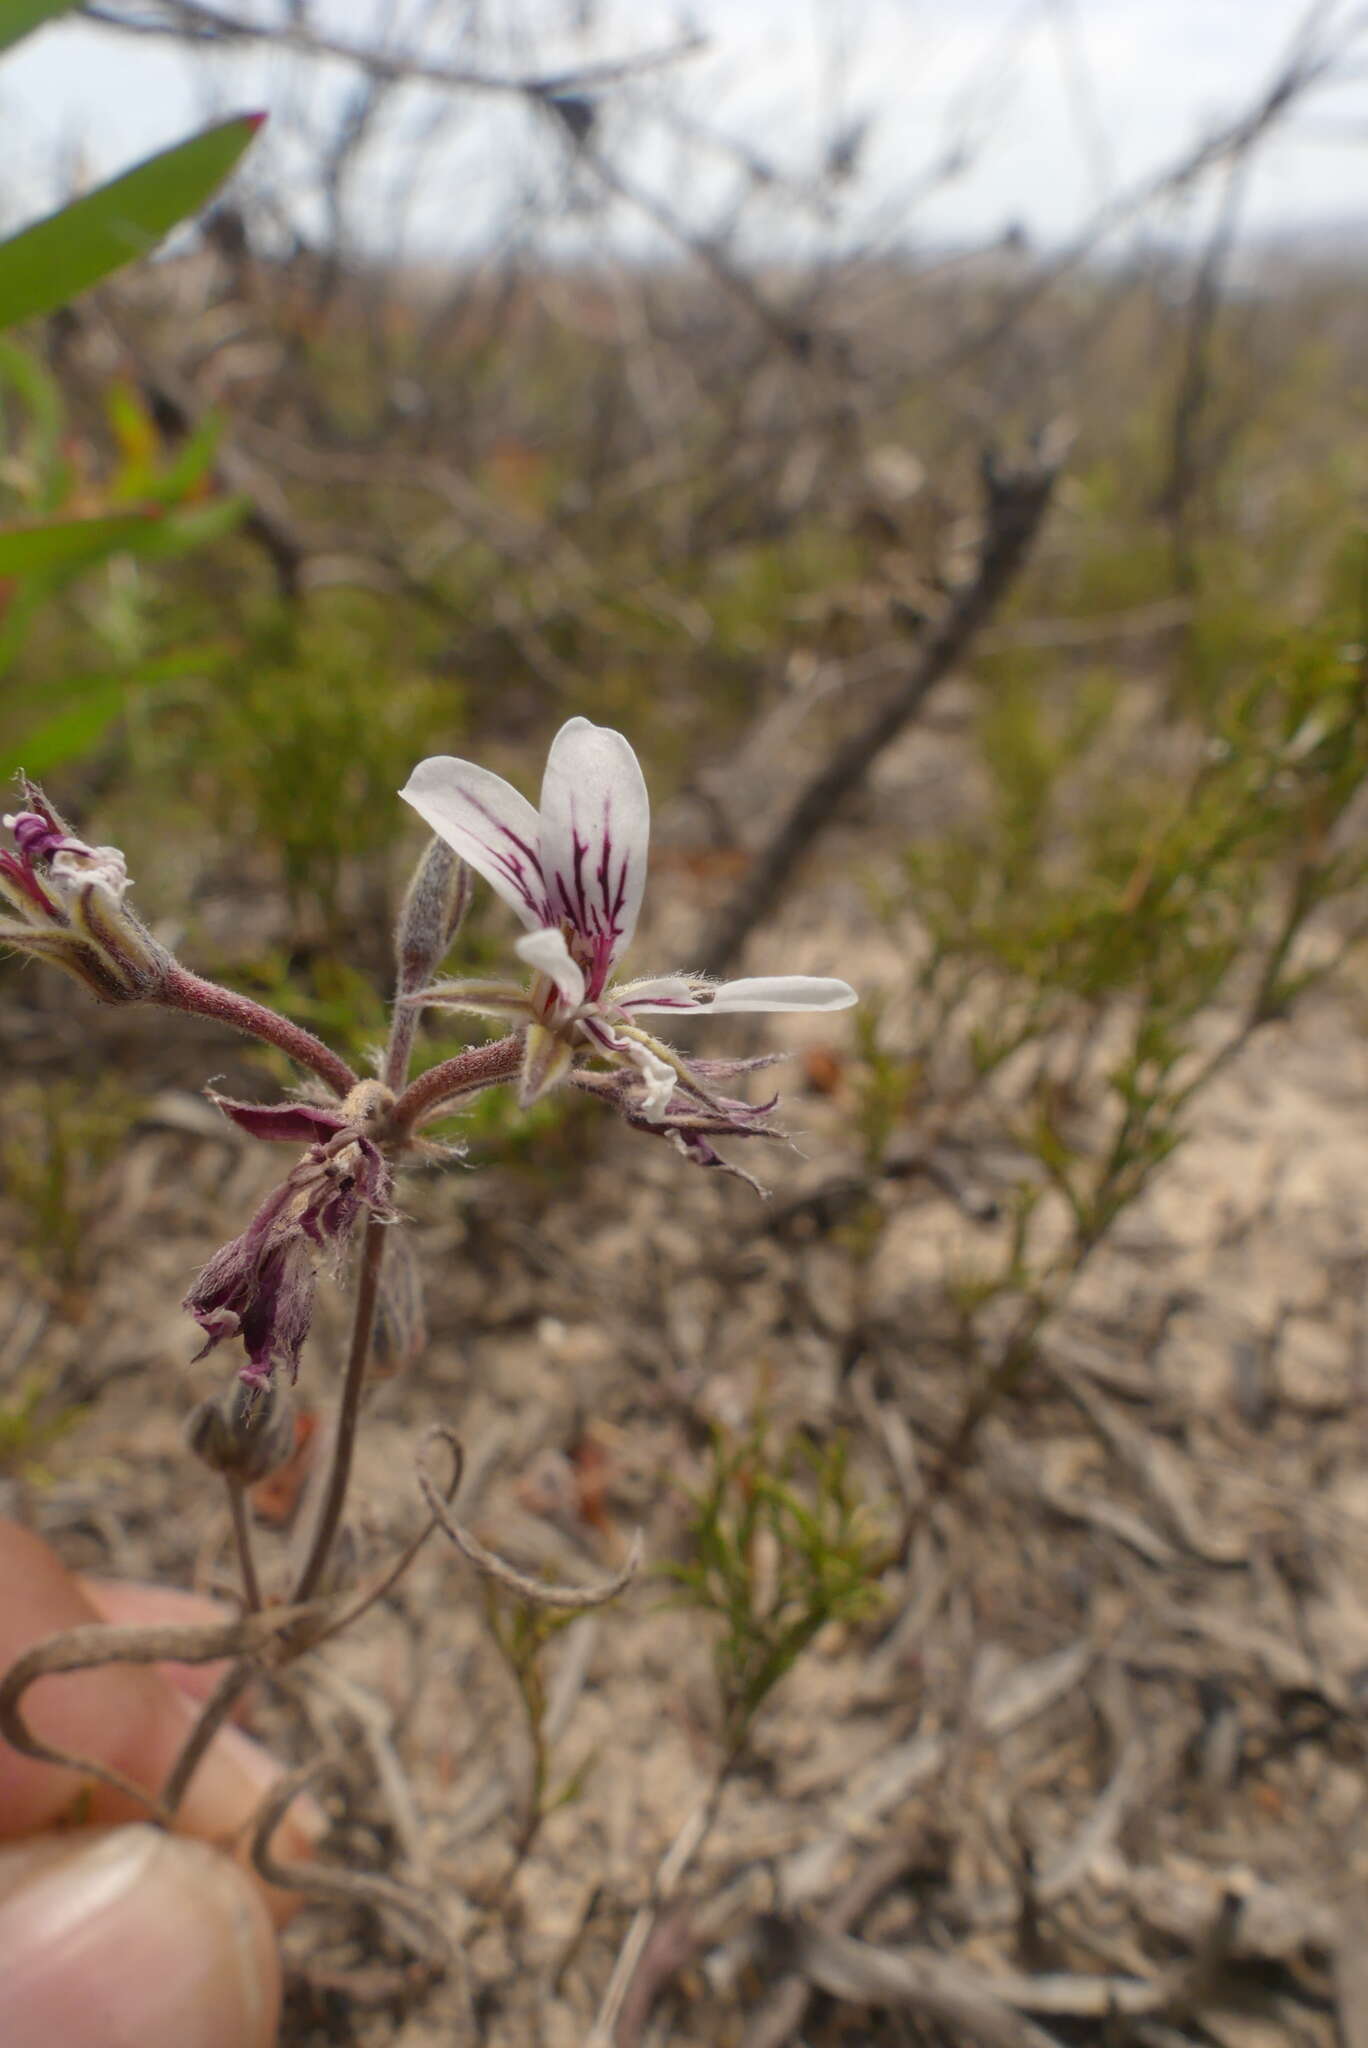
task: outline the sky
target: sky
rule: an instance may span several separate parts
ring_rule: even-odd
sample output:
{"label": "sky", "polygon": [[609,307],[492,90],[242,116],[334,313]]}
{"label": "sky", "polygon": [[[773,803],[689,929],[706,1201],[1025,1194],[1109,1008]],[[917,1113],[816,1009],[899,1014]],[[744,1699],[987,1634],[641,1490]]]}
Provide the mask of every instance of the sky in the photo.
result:
{"label": "sky", "polygon": [[[804,180],[835,133],[865,123],[861,173],[837,213],[815,211],[806,228],[775,206],[775,235],[858,240],[873,233],[924,245],[989,241],[1014,226],[1045,245],[1068,241],[1094,213],[1191,147],[1254,100],[1303,17],[1307,0],[690,0],[483,0],[475,62],[520,71],[664,46],[689,22],[708,38],[707,48],[626,94],[609,94],[599,128],[607,154],[697,225],[730,219],[740,179],[724,150],[682,146],[677,127],[741,140],[749,152]],[[186,133],[208,115],[260,105],[274,114],[251,175],[295,193],[307,227],[316,227],[307,193],[317,158],[308,130],[324,131],[355,80],[349,66],[308,63],[279,51],[229,57],[58,21],[0,64],[0,117],[6,134],[10,216],[40,210],[57,179],[98,179]],[[464,98],[454,131],[432,151],[403,216],[404,249],[420,261],[475,251],[526,192],[554,215],[567,189],[567,141],[543,115],[519,101]],[[1246,228],[1282,232],[1368,218],[1368,37],[1349,76],[1319,94],[1263,152],[1244,205]],[[394,189],[412,137],[438,104],[422,91],[406,95],[381,133],[361,180],[356,232],[381,247],[401,235]],[[336,34],[363,40],[377,18],[376,0],[315,0],[314,15]],[[1161,232],[1191,230],[1208,198],[1167,212]],[[571,211],[559,229],[567,238],[602,231]],[[1347,21],[1357,0],[1324,0],[1329,24]],[[965,158],[953,177],[935,175],[957,143]],[[272,0],[235,0],[239,13],[268,11]],[[472,54],[430,39],[433,56]],[[676,119],[657,117],[667,99]]]}

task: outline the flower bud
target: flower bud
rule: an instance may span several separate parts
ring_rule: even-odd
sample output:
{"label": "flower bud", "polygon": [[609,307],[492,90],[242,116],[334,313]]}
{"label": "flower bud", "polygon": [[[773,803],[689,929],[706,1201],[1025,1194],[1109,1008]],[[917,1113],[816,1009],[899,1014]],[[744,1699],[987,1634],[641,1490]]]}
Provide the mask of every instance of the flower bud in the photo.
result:
{"label": "flower bud", "polygon": [[290,1406],[273,1385],[255,1391],[239,1381],[225,1394],[204,1400],[193,1409],[186,1425],[187,1442],[193,1454],[209,1469],[244,1484],[254,1484],[282,1465],[291,1456],[294,1440],[294,1424]]}
{"label": "flower bud", "polygon": [[470,869],[441,839],[433,838],[422,856],[409,884],[396,928],[395,944],[399,994],[407,994],[423,987],[444,958],[469,907],[473,885]]}

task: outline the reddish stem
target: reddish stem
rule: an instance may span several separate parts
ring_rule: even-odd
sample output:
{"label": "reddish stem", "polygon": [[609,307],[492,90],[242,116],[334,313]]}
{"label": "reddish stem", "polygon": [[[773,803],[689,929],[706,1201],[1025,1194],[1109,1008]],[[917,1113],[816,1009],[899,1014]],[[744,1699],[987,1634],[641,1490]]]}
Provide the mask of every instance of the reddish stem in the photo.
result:
{"label": "reddish stem", "polygon": [[523,1050],[521,1035],[512,1035],[491,1043],[472,1047],[422,1073],[401,1094],[391,1114],[391,1128],[397,1132],[409,1132],[424,1118],[448,1101],[515,1078],[521,1069]]}
{"label": "reddish stem", "polygon": [[311,1033],[272,1010],[239,993],[206,981],[178,965],[171,968],[158,990],[155,1001],[164,1006],[204,1016],[272,1044],[325,1081],[339,1097],[345,1097],[356,1084],[357,1077],[348,1064]]}
{"label": "reddish stem", "polygon": [[386,1226],[372,1214],[366,1226],[353,1319],[352,1338],[333,1441],[332,1454],[308,1554],[296,1581],[292,1599],[299,1604],[314,1596],[324,1576],[346,1502],[362,1396],[373,1337],[382,1263],[386,1246]]}

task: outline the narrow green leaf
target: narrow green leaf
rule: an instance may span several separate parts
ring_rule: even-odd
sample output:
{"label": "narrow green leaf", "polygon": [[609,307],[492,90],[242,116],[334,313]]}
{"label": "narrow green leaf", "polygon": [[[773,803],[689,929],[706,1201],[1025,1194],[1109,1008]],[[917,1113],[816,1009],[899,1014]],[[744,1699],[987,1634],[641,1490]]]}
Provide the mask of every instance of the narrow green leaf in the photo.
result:
{"label": "narrow green leaf", "polygon": [[206,476],[213,463],[226,423],[222,416],[209,413],[186,441],[169,466],[150,483],[148,495],[165,504],[177,503]]}
{"label": "narrow green leaf", "polygon": [[169,512],[162,518],[145,520],[131,549],[140,559],[157,560],[173,558],[220,538],[234,530],[250,510],[250,502],[244,495],[212,499],[205,503]]}
{"label": "narrow green leaf", "polygon": [[147,560],[171,559],[233,531],[249,508],[246,498],[230,497],[163,513],[158,508],[70,521],[0,529],[0,580],[88,567],[114,554],[130,553]]}
{"label": "narrow green leaf", "polygon": [[158,514],[130,513],[0,529],[0,578],[9,578],[88,564],[112,554],[134,548],[164,522]]}
{"label": "narrow green leaf", "polygon": [[198,210],[234,167],[261,124],[261,115],[243,115],[218,125],[151,158],[0,244],[0,328],[59,307],[125,264],[150,252],[174,226]]}
{"label": "narrow green leaf", "polygon": [[75,0],[0,0],[0,51],[7,49],[51,19],[70,9]]}
{"label": "narrow green leaf", "polygon": [[50,718],[28,729],[20,740],[0,746],[0,785],[22,770],[37,779],[89,751],[142,692],[154,692],[158,686],[215,675],[236,652],[230,640],[194,643],[125,668],[62,678],[58,694],[68,701]]}
{"label": "narrow green leaf", "polygon": [[21,771],[37,779],[91,751],[124,711],[126,683],[122,676],[107,679],[78,702],[27,734],[11,760],[0,758],[0,770],[8,777]]}
{"label": "narrow green leaf", "polygon": [[39,512],[55,511],[67,493],[69,465],[61,452],[64,423],[63,401],[56,381],[34,357],[12,341],[0,336],[0,398],[8,387],[16,393],[22,409],[23,421],[5,422],[14,437],[5,450],[6,460],[16,459],[18,472],[31,478],[26,494],[28,510]]}

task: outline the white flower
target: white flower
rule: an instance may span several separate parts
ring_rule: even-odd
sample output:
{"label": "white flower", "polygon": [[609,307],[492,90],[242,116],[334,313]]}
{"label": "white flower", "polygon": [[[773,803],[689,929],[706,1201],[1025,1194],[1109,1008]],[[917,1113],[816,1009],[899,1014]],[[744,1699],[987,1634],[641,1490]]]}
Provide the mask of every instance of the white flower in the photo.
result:
{"label": "white flower", "polygon": [[716,985],[682,973],[615,985],[611,973],[634,935],[645,884],[649,836],[649,800],[637,757],[623,735],[577,716],[564,725],[552,743],[543,780],[539,812],[504,779],[470,762],[440,755],[419,763],[401,794],[436,834],[492,886],[528,928],[515,950],[535,972],[530,991],[495,983],[453,982],[425,992],[421,999],[484,1013],[526,1018],[522,1100],[533,1101],[567,1074],[578,1050],[633,1067],[640,1083],[636,1110],[654,1123],[665,1123],[677,1085],[690,1079],[687,1062],[640,1027],[636,1019],[649,1013],[828,1011],[849,1007],[858,997],[845,981],[798,976],[747,978]]}

